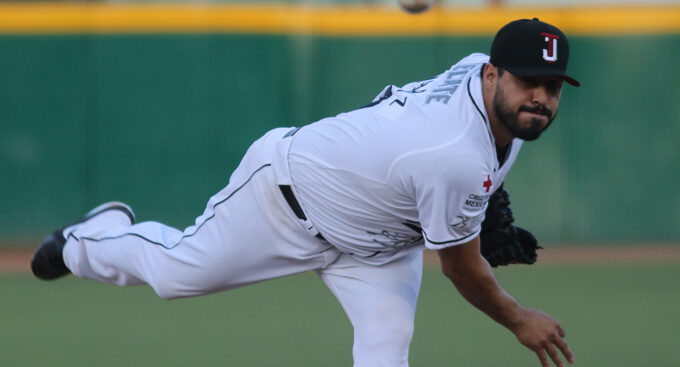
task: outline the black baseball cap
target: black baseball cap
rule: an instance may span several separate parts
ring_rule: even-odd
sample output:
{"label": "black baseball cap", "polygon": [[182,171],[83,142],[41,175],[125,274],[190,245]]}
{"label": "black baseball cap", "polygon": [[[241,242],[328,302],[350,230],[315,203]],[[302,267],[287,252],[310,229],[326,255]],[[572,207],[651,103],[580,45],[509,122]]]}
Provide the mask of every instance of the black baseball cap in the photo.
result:
{"label": "black baseball cap", "polygon": [[536,18],[530,19],[523,19],[512,21],[501,28],[496,35],[491,46],[490,63],[497,67],[502,67],[514,75],[527,77],[534,76],[559,76],[572,85],[578,87],[580,83],[566,74],[567,65],[569,56],[569,47],[566,35],[556,27],[541,21]]}

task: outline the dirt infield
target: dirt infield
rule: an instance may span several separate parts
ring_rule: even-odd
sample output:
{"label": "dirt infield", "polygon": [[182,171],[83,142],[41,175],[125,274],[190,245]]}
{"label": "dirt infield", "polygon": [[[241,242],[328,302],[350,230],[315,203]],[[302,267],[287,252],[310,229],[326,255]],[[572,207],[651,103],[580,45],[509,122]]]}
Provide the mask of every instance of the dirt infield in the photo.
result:
{"label": "dirt infield", "polygon": [[2,249],[0,252],[0,273],[15,273],[30,272],[30,268],[29,264],[31,255],[31,251],[27,249]]}
{"label": "dirt infield", "polygon": [[[544,265],[553,264],[608,264],[631,263],[680,263],[680,244],[669,245],[648,245],[605,247],[563,246],[539,250],[539,259],[538,264]],[[30,260],[32,248],[14,248],[0,249],[0,274],[23,273],[30,272]],[[425,254],[425,263],[431,265],[438,263],[436,252],[427,250]]]}

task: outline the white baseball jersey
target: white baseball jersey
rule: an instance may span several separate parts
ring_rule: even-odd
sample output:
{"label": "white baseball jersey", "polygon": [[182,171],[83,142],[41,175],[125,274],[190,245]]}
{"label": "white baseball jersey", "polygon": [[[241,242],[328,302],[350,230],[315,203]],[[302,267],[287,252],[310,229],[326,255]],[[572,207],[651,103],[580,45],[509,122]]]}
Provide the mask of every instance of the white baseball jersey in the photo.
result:
{"label": "white baseball jersey", "polygon": [[288,149],[288,168],[278,169],[291,177],[279,178],[279,183],[290,183],[310,223],[332,244],[345,253],[352,253],[370,263],[385,263],[395,258],[407,248],[424,245],[431,249],[439,249],[468,242],[479,233],[489,197],[502,182],[515,159],[522,142],[519,138],[513,141],[502,164],[498,162],[495,144],[482,98],[481,68],[488,60],[488,56],[476,53],[463,59],[445,72],[432,79],[408,84],[400,88],[393,85],[387,86],[369,106],[321,120],[305,127],[295,133]]}
{"label": "white baseball jersey", "polygon": [[[112,210],[81,223],[69,234],[63,250],[64,263],[75,276],[124,285],[148,284],[163,298],[189,297],[231,289],[274,278],[315,270],[340,301],[354,327],[354,367],[408,366],[408,352],[422,272],[422,244],[433,250],[464,243],[479,233],[489,195],[501,184],[522,143],[515,139],[500,166],[483,103],[479,68],[489,57],[474,53],[432,80],[385,88],[370,106],[322,120],[298,130],[287,128],[273,129],[251,145],[226,187],[209,199],[205,212],[183,231],[154,221],[133,224],[125,213]],[[307,219],[302,220],[277,185],[290,185]],[[315,237],[319,231],[327,241]]]}

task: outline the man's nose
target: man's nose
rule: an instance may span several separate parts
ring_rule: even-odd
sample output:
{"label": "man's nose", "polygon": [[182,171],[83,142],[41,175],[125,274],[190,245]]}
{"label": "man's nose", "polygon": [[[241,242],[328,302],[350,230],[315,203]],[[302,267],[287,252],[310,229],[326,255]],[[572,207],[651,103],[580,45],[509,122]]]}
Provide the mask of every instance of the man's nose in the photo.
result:
{"label": "man's nose", "polygon": [[548,93],[546,87],[543,85],[539,85],[534,88],[533,93],[533,98],[532,102],[535,104],[539,104],[543,105],[547,104],[548,98]]}

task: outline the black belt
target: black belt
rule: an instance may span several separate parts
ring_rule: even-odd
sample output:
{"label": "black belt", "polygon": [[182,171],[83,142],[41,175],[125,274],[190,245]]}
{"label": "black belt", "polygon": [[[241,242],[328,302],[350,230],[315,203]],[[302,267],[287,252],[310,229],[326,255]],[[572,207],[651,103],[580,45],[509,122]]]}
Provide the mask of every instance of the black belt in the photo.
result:
{"label": "black belt", "polygon": [[[304,221],[308,220],[302,209],[292,190],[292,188],[288,185],[279,185],[280,190],[290,207],[298,218]],[[326,241],[324,237],[319,233],[317,233],[316,237],[322,240]],[[377,251],[371,255],[366,256],[370,258],[380,253],[382,251]],[[349,255],[353,255],[353,253],[348,253]]]}
{"label": "black belt", "polygon": [[[307,218],[303,211],[290,186],[288,185],[279,185],[280,190],[286,201],[296,216],[297,217],[302,220],[306,222]],[[319,233],[315,236],[325,241],[325,238]]]}

